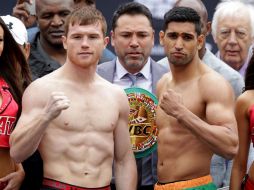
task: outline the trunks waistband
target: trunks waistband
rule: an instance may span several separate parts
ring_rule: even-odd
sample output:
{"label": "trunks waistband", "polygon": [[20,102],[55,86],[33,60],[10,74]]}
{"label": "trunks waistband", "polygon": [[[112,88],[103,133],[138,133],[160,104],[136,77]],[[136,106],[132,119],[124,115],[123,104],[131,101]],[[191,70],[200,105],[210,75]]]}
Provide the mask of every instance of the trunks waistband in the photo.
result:
{"label": "trunks waistband", "polygon": [[55,190],[110,190],[110,186],[109,185],[104,187],[90,188],[81,187],[73,185],[58,181],[52,179],[44,178],[43,180],[42,187],[47,188],[48,186],[49,190],[51,188]]}
{"label": "trunks waistband", "polygon": [[205,176],[189,180],[180,181],[176,182],[166,183],[159,183],[161,182],[156,183],[155,188],[156,189],[160,189],[160,186],[162,186],[167,190],[174,190],[190,188],[200,186],[209,184],[213,184],[211,175],[206,175],[208,176]]}

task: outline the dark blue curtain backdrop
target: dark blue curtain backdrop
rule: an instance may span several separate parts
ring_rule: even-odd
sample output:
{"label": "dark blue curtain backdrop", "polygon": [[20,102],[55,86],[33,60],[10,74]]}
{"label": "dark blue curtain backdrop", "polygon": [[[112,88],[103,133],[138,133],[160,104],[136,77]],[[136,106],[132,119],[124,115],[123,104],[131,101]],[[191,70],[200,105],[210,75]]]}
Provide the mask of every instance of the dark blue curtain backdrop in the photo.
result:
{"label": "dark blue curtain backdrop", "polygon": [[[158,40],[158,34],[162,26],[162,18],[164,11],[165,11],[171,7],[170,2],[170,0],[134,0],[143,3],[148,6],[152,12],[154,16],[155,38],[155,45],[152,52],[152,56],[155,60],[159,60],[160,58],[164,57],[163,49],[160,46]],[[131,0],[96,0],[97,6],[98,9],[102,11],[102,12],[106,18],[108,23],[108,35],[110,35],[111,23],[111,21],[112,15],[114,11],[121,3],[133,1]],[[16,4],[16,0],[0,0],[0,15],[12,14],[12,7]],[[209,20],[211,20],[213,15],[214,10],[219,0],[203,0],[208,10],[209,14]],[[213,42],[211,35],[209,35],[207,39],[207,44],[208,42],[209,47],[211,47],[213,52],[217,52],[217,49]],[[108,48],[114,51],[110,44],[109,43]]]}

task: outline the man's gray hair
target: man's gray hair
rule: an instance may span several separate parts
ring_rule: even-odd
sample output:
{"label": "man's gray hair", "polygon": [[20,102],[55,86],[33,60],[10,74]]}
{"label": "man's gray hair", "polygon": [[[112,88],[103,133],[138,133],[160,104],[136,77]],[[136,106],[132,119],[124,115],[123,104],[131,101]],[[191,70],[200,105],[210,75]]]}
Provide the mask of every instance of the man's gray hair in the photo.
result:
{"label": "man's gray hair", "polygon": [[234,17],[240,14],[247,14],[250,18],[251,36],[254,37],[254,6],[248,3],[244,3],[243,1],[237,0],[223,0],[216,6],[214,15],[212,21],[212,34],[214,39],[216,39],[217,29],[218,22],[219,18],[232,17]]}

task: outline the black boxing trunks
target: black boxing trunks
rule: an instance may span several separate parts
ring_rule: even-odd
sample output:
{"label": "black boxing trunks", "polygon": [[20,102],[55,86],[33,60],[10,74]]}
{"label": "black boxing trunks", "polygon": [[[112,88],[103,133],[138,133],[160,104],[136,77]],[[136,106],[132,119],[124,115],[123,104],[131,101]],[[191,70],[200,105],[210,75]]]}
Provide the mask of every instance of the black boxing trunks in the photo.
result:
{"label": "black boxing trunks", "polygon": [[2,190],[9,184],[7,182],[0,182],[0,190]]}
{"label": "black boxing trunks", "polygon": [[54,180],[46,178],[43,179],[42,188],[41,186],[40,190],[110,190],[110,186],[103,187],[91,188],[80,187],[69,184]]}

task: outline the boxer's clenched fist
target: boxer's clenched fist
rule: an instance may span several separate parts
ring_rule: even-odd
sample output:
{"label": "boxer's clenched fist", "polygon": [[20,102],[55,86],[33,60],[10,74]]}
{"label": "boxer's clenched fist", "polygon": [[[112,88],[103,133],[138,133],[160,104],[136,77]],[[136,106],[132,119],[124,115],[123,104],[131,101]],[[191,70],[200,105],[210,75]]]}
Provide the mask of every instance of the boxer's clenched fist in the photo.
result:
{"label": "boxer's clenched fist", "polygon": [[60,115],[61,111],[67,109],[69,107],[70,103],[70,102],[67,96],[65,96],[63,92],[52,92],[52,93],[44,109],[44,113],[46,117],[46,120],[50,121],[51,120],[55,119],[56,117]]}
{"label": "boxer's clenched fist", "polygon": [[179,93],[177,93],[174,91],[170,89],[167,90],[167,91],[163,93],[161,101],[159,106],[165,113],[171,116],[176,117],[179,112],[181,107],[183,106],[183,102],[182,97]]}

